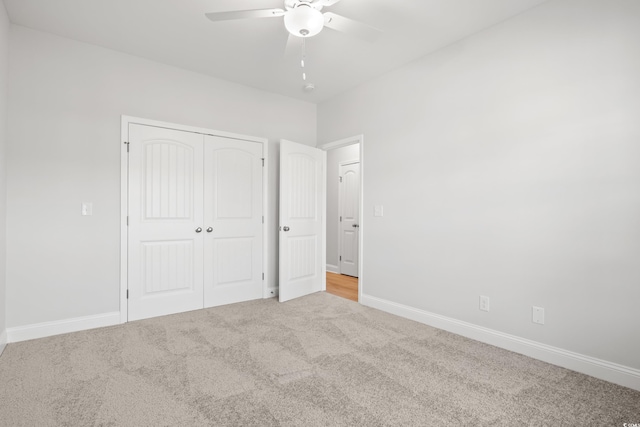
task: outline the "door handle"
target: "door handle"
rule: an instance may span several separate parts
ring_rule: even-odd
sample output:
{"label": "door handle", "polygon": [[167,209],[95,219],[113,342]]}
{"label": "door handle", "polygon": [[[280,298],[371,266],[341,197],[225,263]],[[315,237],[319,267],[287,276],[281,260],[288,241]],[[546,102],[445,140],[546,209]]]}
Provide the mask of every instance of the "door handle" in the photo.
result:
{"label": "door handle", "polygon": [[359,225],[357,224],[353,224],[352,227],[355,228],[359,228]]}
{"label": "door handle", "polygon": [[287,226],[284,226],[283,229],[283,231],[287,232],[291,229]]}
{"label": "door handle", "polygon": [[202,228],[200,227],[199,227],[194,231],[197,233],[198,233],[202,232]]}
{"label": "door handle", "polygon": [[205,230],[209,233],[211,233],[213,230],[213,228],[211,227],[209,227]]}

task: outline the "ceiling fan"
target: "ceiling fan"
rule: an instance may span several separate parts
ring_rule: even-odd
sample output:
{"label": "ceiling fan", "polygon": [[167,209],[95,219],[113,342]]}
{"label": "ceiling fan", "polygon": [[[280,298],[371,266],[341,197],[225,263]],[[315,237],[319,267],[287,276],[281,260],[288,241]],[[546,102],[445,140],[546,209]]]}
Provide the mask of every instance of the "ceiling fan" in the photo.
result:
{"label": "ceiling fan", "polygon": [[206,13],[205,16],[212,21],[237,20],[237,19],[256,18],[284,17],[284,25],[292,37],[307,38],[315,36],[325,27],[371,42],[375,41],[381,31],[371,26],[331,12],[322,12],[322,8],[332,6],[341,0],[284,0],[284,8],[242,10]]}

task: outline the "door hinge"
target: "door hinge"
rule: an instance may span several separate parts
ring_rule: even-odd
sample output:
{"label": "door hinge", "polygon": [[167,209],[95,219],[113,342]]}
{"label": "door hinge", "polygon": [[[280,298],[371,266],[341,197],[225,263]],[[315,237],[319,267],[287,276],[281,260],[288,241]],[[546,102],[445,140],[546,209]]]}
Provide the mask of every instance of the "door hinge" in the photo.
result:
{"label": "door hinge", "polygon": [[262,222],[264,225],[265,220],[264,219],[264,214],[262,217]]}
{"label": "door hinge", "polygon": [[262,280],[264,281],[265,276],[263,272],[262,275]]}
{"label": "door hinge", "polygon": [[342,256],[339,256],[339,261],[343,260],[342,259]]}
{"label": "door hinge", "polygon": [[262,165],[264,168],[265,164],[265,159],[264,158],[260,159],[262,160]]}
{"label": "door hinge", "polygon": [[340,176],[339,178],[339,182],[342,183],[343,181],[343,177]]}
{"label": "door hinge", "polygon": [[126,219],[126,225],[129,226],[129,216],[127,216]]}
{"label": "door hinge", "polygon": [[129,291],[127,288],[126,294],[126,298],[129,299]]}
{"label": "door hinge", "polygon": [[125,144],[127,149],[127,153],[129,153],[129,149],[130,143],[125,141],[124,144]]}
{"label": "door hinge", "polygon": [[342,222],[343,220],[342,216],[340,216],[340,220],[338,221]]}

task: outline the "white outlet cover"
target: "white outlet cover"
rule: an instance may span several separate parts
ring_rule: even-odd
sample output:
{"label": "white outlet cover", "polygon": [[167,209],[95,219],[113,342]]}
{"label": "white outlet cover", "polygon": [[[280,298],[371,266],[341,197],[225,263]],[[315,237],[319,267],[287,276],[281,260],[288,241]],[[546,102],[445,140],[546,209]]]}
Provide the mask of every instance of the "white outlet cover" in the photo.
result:
{"label": "white outlet cover", "polygon": [[479,309],[483,311],[489,312],[490,310],[490,298],[486,296],[480,296],[479,301]]}
{"label": "white outlet cover", "polygon": [[374,208],[374,217],[383,217],[384,213],[384,209],[382,205],[375,205]]}

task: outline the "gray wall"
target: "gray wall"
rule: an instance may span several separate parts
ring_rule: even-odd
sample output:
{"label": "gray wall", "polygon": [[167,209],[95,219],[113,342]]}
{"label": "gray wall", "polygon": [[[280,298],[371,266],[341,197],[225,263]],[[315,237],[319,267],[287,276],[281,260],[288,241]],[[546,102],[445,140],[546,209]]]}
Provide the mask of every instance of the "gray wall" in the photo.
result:
{"label": "gray wall", "polygon": [[[640,2],[633,0],[554,0],[459,42],[320,105],[318,111],[319,144],[362,133],[365,138],[364,214],[366,229],[364,244],[364,292],[368,295],[630,367],[640,369],[639,309],[640,287]],[[542,326],[531,323],[531,305],[546,308],[546,324]],[[491,297],[491,312],[478,310],[478,295]],[[373,206],[384,205],[385,217],[373,217]]]}
{"label": "gray wall", "polygon": [[327,229],[326,233],[327,261],[327,268],[331,271],[337,271],[339,259],[339,180],[339,166],[341,162],[350,161],[359,161],[359,156],[360,144],[353,144],[348,146],[327,151]]}
{"label": "gray wall", "polygon": [[[121,114],[270,138],[271,233],[270,282],[275,283],[276,261],[276,204],[277,140],[284,138],[310,145],[316,144],[316,106],[90,45],[16,26],[12,26],[9,99],[8,166],[8,244],[7,299],[11,302],[7,311],[7,326],[12,327],[119,311],[120,191],[120,122]],[[93,201],[93,216],[80,216],[81,201]]]}
{"label": "gray wall", "polygon": [[6,168],[5,153],[7,130],[6,132],[8,67],[9,55],[9,31],[10,25],[4,5],[4,3],[0,0],[0,351],[1,353],[3,344],[6,340],[6,227]]}

